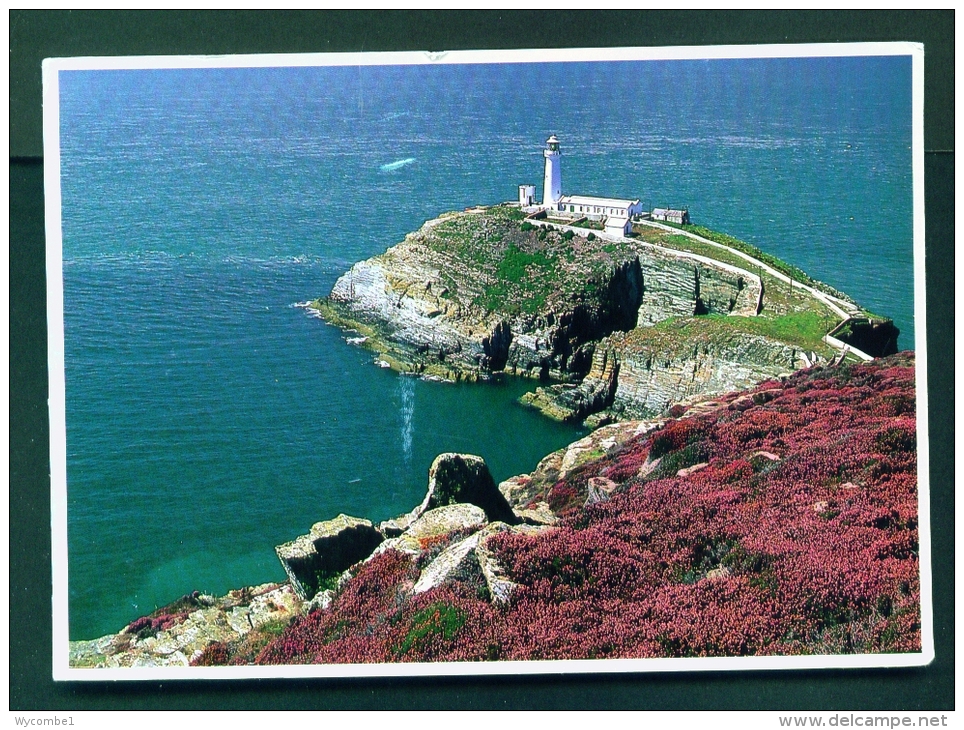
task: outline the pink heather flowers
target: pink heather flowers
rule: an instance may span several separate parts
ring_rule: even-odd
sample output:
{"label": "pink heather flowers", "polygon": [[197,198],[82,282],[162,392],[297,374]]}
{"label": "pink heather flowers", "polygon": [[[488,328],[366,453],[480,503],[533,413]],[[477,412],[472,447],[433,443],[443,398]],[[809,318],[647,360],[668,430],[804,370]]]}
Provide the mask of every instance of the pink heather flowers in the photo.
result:
{"label": "pink heather flowers", "polygon": [[[918,557],[914,355],[906,353],[866,364],[800,371],[782,383],[766,382],[735,406],[733,393],[716,412],[676,420],[571,473],[541,496],[563,517],[558,527],[533,536],[502,532],[487,542],[517,587],[508,605],[492,605],[483,586],[456,582],[413,596],[411,589],[420,567],[414,558],[389,550],[369,561],[337,595],[330,608],[297,619],[255,657],[256,663],[375,662],[770,655],[905,652],[920,650],[920,590]],[[585,506],[589,478],[604,476],[618,484],[610,499]],[[205,662],[224,661],[223,647],[206,653]]]}

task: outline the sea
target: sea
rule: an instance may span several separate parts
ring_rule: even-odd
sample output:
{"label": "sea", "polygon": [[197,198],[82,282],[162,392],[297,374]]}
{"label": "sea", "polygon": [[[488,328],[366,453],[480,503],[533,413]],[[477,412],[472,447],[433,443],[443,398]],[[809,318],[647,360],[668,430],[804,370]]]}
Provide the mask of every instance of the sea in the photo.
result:
{"label": "sea", "polygon": [[303,303],[326,294],[351,264],[381,252],[444,211],[516,199],[522,182],[542,187],[544,142],[553,133],[561,140],[563,192],[640,199],[645,207],[687,207],[694,222],[734,235],[797,266],[898,324],[901,349],[914,349],[911,63],[908,57],[839,58],[66,71],[59,73],[65,347],[70,638],[87,639],[118,631],[127,623],[193,590],[220,595],[233,588],[285,579],[273,548],[342,513],[379,521],[411,510],[425,494],[428,468],[437,454],[451,451],[482,455],[497,481],[532,470],[543,456],[584,435],[578,428],[549,421],[515,402],[536,383],[458,384],[425,381],[376,367],[372,353],[346,341],[353,335],[311,316]]}

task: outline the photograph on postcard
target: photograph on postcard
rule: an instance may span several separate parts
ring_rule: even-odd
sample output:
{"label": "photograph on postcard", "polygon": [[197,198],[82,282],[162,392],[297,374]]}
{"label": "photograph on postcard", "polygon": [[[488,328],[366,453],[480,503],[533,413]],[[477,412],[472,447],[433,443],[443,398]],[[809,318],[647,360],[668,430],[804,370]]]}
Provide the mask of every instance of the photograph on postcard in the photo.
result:
{"label": "photograph on postcard", "polygon": [[47,60],[44,71],[50,346],[55,678],[89,679],[644,671],[922,665],[932,660],[924,370],[921,49],[907,44],[814,46]]}

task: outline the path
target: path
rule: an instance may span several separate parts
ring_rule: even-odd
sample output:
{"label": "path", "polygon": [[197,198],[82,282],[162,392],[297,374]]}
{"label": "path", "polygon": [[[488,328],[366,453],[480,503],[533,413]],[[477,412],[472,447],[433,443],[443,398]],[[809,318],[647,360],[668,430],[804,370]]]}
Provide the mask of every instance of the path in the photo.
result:
{"label": "path", "polygon": [[[749,254],[682,229],[651,221],[638,221],[638,223],[671,233],[686,236],[700,243],[724,250],[752,264],[759,271],[765,271],[774,278],[788,283],[808,293],[831,310],[839,317],[840,321],[830,332],[835,331],[842,324],[859,315],[861,311],[857,305],[821,291],[811,286],[795,280]],[[682,257],[708,263],[741,273],[757,280],[762,290],[762,278],[757,274],[723,262],[696,254],[640,241],[635,243],[671,252]],[[828,333],[823,338],[824,342],[840,352],[840,360],[849,352],[865,361],[874,360],[872,356],[839,340]],[[587,229],[570,226],[554,221],[550,225],[560,230],[570,230],[581,235]],[[593,231],[597,237],[610,239],[625,238],[601,231]],[[531,224],[546,226],[551,222],[542,220],[531,220]]]}

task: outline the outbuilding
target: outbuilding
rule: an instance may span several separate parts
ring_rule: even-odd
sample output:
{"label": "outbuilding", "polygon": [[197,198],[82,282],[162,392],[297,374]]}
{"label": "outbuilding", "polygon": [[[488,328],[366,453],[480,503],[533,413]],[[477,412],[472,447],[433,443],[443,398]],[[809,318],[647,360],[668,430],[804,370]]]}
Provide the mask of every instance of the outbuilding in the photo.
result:
{"label": "outbuilding", "polygon": [[680,225],[686,225],[691,224],[687,209],[654,208],[651,213],[652,220],[666,221]]}
{"label": "outbuilding", "polygon": [[621,215],[611,215],[606,218],[605,227],[605,233],[620,236],[627,236],[631,233],[632,227],[631,221],[628,217]]}
{"label": "outbuilding", "polygon": [[535,205],[535,200],[536,190],[535,185],[527,184],[523,184],[519,186],[519,204],[523,207],[529,207]]}

